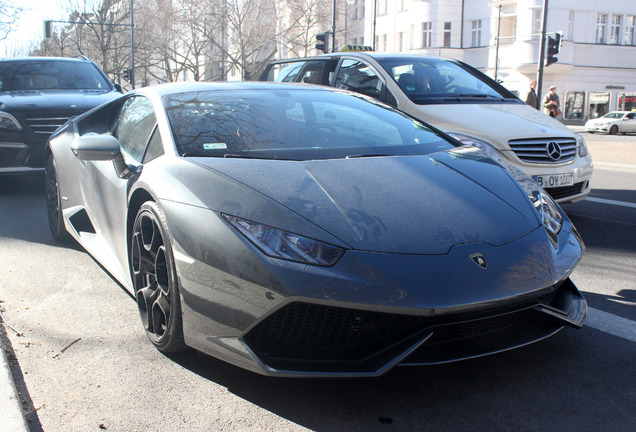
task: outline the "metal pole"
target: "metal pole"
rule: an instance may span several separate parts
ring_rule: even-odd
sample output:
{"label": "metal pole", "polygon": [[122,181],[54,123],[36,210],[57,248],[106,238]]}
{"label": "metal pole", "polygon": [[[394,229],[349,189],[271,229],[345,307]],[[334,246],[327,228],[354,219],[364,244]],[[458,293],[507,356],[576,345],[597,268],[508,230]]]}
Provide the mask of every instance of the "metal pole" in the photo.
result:
{"label": "metal pole", "polygon": [[135,55],[134,32],[134,19],[133,0],[130,0],[130,4],[131,26],[131,69],[130,74],[132,89],[135,90]]}
{"label": "metal pole", "polygon": [[541,34],[539,60],[538,70],[537,75],[537,89],[536,91],[539,102],[539,105],[541,108],[543,103],[542,98],[542,86],[544,66],[545,55],[546,35],[546,31],[548,11],[548,0],[543,0],[543,12]]}
{"label": "metal pole", "polygon": [[373,5],[374,9],[373,14],[373,30],[372,41],[373,51],[377,51],[376,42],[376,27],[377,7],[377,0],[374,0]]}
{"label": "metal pole", "polygon": [[498,74],[499,55],[500,35],[501,13],[502,6],[501,2],[500,4],[499,2],[498,9],[499,9],[498,16],[497,36],[496,41],[496,48],[495,69],[495,74],[494,78],[497,82]]}
{"label": "metal pole", "polygon": [[332,37],[332,52],[336,52],[336,0],[333,0],[333,16]]}

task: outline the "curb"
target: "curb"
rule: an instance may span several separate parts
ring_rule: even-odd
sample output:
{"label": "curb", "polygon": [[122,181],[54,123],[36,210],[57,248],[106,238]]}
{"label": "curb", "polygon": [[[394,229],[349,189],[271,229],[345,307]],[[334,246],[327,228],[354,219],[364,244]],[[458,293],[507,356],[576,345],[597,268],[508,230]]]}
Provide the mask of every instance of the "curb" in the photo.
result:
{"label": "curb", "polygon": [[2,343],[0,358],[0,411],[2,414],[2,426],[1,428],[3,432],[28,432],[29,428],[27,426],[25,418],[23,414],[15,385],[5,352],[5,344]]}

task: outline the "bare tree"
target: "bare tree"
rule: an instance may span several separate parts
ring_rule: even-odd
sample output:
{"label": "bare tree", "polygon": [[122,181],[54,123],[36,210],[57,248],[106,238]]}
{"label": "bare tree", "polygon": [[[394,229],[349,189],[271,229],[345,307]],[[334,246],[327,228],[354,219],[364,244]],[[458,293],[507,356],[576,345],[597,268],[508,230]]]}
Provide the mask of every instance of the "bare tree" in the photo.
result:
{"label": "bare tree", "polygon": [[24,9],[20,6],[15,5],[11,0],[0,0],[0,40],[6,39],[8,35],[13,29],[15,23],[22,13]]}

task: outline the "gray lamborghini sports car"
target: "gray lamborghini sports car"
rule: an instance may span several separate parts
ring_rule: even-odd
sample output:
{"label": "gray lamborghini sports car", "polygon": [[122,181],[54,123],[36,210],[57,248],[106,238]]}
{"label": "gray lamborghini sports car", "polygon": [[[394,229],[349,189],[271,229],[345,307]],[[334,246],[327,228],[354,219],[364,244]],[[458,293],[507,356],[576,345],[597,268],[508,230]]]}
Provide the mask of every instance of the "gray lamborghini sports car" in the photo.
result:
{"label": "gray lamborghini sports car", "polygon": [[564,212],[535,183],[513,168],[507,169],[475,147],[464,146],[438,130],[365,96],[321,87],[261,83],[162,85],[132,92],[68,121],[48,142],[46,167],[48,216],[52,233],[56,240],[75,239],[136,298],[142,323],[150,340],[163,353],[191,347],[249,370],[270,375],[309,376],[377,376],[398,365],[436,364],[481,356],[525,345],[552,335],[565,326],[580,327],[586,315],[587,304],[569,277],[584,250],[583,242]]}

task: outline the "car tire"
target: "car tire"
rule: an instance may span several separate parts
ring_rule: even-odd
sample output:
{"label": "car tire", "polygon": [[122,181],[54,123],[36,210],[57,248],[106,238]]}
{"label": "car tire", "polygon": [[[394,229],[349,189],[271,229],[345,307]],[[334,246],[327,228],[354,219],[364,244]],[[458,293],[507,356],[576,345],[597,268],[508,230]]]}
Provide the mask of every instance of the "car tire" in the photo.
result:
{"label": "car tire", "polygon": [[618,127],[617,125],[613,125],[609,130],[609,134],[611,135],[615,135],[618,131]]}
{"label": "car tire", "polygon": [[133,285],[141,320],[147,335],[150,340],[161,353],[168,353],[182,351],[187,348],[184,341],[182,318],[177,274],[171,244],[171,239],[165,216],[157,203],[150,201],[143,204],[138,211],[133,225],[130,252],[130,266]]}
{"label": "car tire", "polygon": [[45,180],[46,200],[48,220],[51,233],[56,242],[65,243],[70,241],[71,237],[65,227],[63,217],[59,187],[57,179],[56,166],[52,153],[47,158],[45,169]]}

